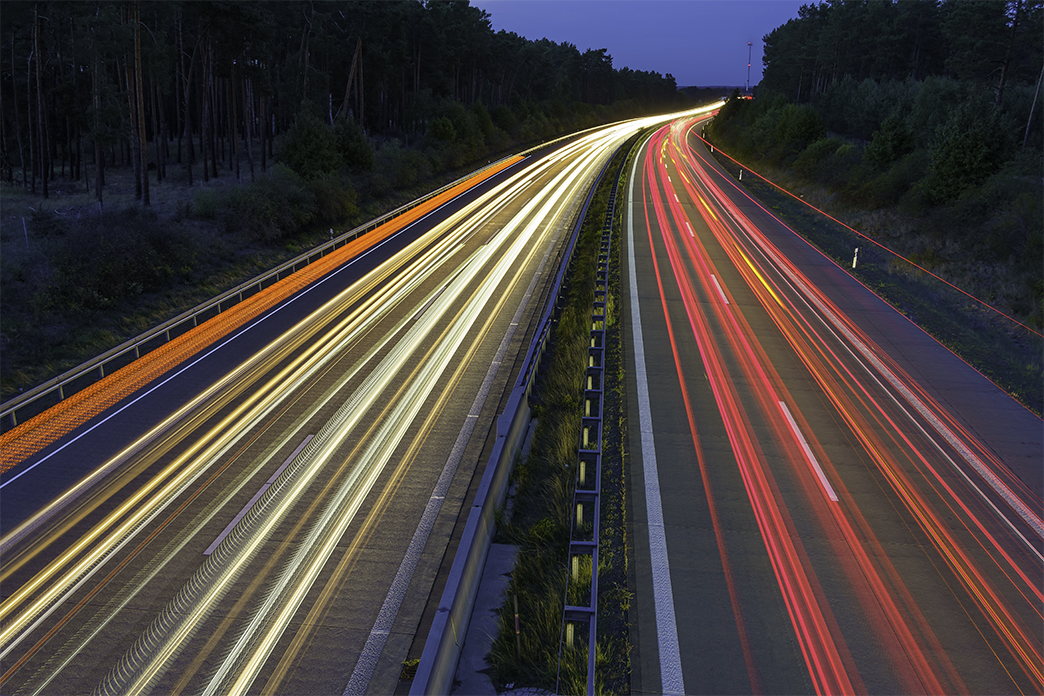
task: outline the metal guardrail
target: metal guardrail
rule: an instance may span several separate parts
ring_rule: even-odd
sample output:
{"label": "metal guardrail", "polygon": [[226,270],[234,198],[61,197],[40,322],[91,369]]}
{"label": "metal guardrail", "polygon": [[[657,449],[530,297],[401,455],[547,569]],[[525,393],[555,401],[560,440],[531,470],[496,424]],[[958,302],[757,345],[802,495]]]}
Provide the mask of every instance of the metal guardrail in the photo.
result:
{"label": "metal guardrail", "polygon": [[410,690],[411,696],[450,693],[458,661],[474,605],[480,578],[496,528],[495,512],[503,504],[511,470],[530,418],[529,397],[551,329],[559,313],[558,302],[567,269],[588,209],[603,175],[614,157],[610,156],[593,184],[575,225],[552,289],[548,296],[538,329],[531,343],[521,370],[504,411],[497,419],[497,438],[470,510],[467,521]]}
{"label": "metal guardrail", "polygon": [[[617,193],[623,169],[622,166],[609,197],[597,261],[594,297],[590,319],[591,323],[587,365],[584,377],[583,411],[579,441],[577,474],[573,498],[566,594],[566,603],[563,609],[563,631],[566,650],[578,650],[573,628],[578,624],[587,624],[587,695],[592,696],[596,693],[596,656],[598,593],[598,560],[603,429],[606,315],[612,230]],[[587,604],[568,604],[569,586],[580,581],[580,560],[590,557],[591,569],[587,592]],[[559,651],[561,665],[562,640],[560,640]],[[585,518],[590,520],[590,529],[585,523]]]}
{"label": "metal guardrail", "polygon": [[[487,169],[500,163],[502,158],[347,232],[336,236],[330,240],[165,322],[38,386],[0,405],[0,431],[6,431],[53,406],[59,402],[192,329],[204,322],[343,246]],[[524,156],[538,148],[533,148],[520,154]]]}

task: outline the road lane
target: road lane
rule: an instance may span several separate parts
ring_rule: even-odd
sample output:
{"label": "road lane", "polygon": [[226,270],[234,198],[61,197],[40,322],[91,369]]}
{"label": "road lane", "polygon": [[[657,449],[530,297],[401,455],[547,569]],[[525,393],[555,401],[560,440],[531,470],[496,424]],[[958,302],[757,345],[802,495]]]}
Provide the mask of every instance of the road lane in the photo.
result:
{"label": "road lane", "polygon": [[[977,414],[974,402],[950,409],[964,387],[970,395],[983,393],[982,377],[955,359],[948,361],[945,399],[929,378],[941,353],[905,320],[897,323],[873,296],[802,242],[721,176],[685,121],[654,135],[636,167],[635,191],[629,201],[633,230],[627,241],[636,260],[629,279],[639,300],[649,390],[658,394],[650,409],[681,656],[681,677],[664,668],[655,643],[656,614],[643,598],[650,596],[654,564],[645,514],[635,514],[640,692],[660,692],[680,678],[687,693],[850,691],[928,693],[1032,691],[1041,689],[1041,591],[1039,456],[1040,421],[1009,399],[1000,398],[1004,416]],[[647,504],[641,457],[637,451],[632,486],[639,511]],[[1021,433],[1022,449],[1005,438],[1012,427]],[[640,439],[631,416],[631,443]],[[1036,468],[1024,466],[1036,453]]]}

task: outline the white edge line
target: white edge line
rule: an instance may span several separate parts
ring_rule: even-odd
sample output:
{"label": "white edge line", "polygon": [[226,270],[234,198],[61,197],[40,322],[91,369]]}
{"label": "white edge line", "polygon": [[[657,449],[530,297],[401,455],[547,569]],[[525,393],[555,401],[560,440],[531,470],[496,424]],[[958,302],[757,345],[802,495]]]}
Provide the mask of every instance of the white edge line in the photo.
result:
{"label": "white edge line", "polygon": [[644,350],[636,275],[633,228],[634,212],[634,185],[637,166],[640,157],[636,155],[631,173],[627,231],[628,259],[634,359],[641,438],[641,444],[653,585],[662,690],[663,694],[685,694],[669,564],[659,487]]}

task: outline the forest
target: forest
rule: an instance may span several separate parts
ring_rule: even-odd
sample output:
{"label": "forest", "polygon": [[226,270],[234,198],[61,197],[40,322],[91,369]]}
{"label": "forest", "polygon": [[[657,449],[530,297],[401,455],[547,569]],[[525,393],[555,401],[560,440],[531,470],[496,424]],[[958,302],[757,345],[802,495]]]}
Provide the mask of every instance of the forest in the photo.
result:
{"label": "forest", "polygon": [[615,67],[609,52],[493,31],[489,14],[464,0],[312,1],[4,1],[0,10],[0,184],[3,252],[0,256],[0,397],[7,399],[328,238],[327,229],[347,230],[493,159],[564,133],[630,117],[672,110],[689,103],[672,76]]}
{"label": "forest", "polygon": [[[48,197],[48,183],[58,177],[101,182],[97,196],[103,196],[105,166],[128,162],[162,180],[170,166],[181,165],[187,178],[213,176],[226,162],[242,177],[241,167],[264,172],[273,157],[273,144],[303,110],[332,126],[338,118],[353,121],[371,139],[399,138],[403,143],[430,134],[445,140],[472,134],[451,132],[440,118],[453,119],[456,104],[482,103],[496,126],[509,136],[519,129],[521,138],[546,136],[542,120],[589,114],[594,107],[626,102],[625,111],[637,113],[673,102],[678,92],[671,75],[614,68],[606,49],[578,50],[574,44],[527,40],[511,32],[493,32],[488,14],[464,0],[313,2],[23,2],[12,0],[3,5],[1,176]],[[141,177],[143,202],[148,203],[148,177]]]}
{"label": "forest", "polygon": [[731,99],[706,133],[731,154],[818,201],[891,248],[1032,326],[1042,327],[1044,240],[1041,79],[1044,73],[1044,3],[1037,0],[915,0],[900,2],[832,0],[800,7],[799,16],[765,35],[764,75],[751,100]]}

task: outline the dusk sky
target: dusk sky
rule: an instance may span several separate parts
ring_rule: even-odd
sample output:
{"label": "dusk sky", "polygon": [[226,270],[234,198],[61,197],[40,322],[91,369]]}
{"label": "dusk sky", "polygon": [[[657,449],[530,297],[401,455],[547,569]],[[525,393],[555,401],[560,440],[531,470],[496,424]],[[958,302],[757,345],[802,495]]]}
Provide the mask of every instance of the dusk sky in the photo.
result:
{"label": "dusk sky", "polygon": [[557,43],[570,42],[580,50],[606,48],[613,59],[613,67],[673,74],[679,86],[743,86],[747,79],[747,41],[752,43],[750,82],[754,86],[761,78],[762,36],[797,15],[799,7],[814,0],[471,0],[471,4],[487,11],[491,16],[494,30],[512,31],[531,40],[547,38]]}

